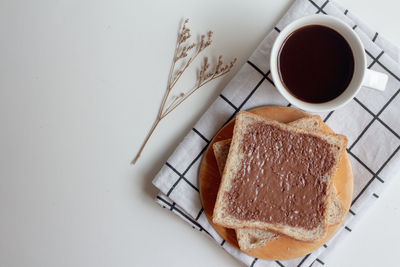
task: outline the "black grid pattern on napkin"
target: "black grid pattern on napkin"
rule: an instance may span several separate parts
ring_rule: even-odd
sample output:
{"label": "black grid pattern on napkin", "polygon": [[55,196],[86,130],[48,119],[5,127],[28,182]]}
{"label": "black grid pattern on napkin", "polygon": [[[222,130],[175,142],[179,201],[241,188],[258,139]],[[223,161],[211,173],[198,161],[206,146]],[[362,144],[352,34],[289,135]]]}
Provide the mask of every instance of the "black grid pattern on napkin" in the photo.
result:
{"label": "black grid pattern on napkin", "polygon": [[[197,222],[198,218],[197,218],[194,220],[188,215],[178,207],[177,207],[175,202],[171,203],[167,200],[160,196],[157,196],[157,200],[159,200],[162,204],[164,208],[169,208],[169,210],[176,213],[181,217],[191,224],[194,229],[198,229],[199,231],[203,231],[209,235],[211,236],[209,232],[207,231]],[[200,218],[200,213],[199,216]]]}
{"label": "black grid pattern on napkin", "polygon": [[249,100],[259,88],[264,81],[266,80],[273,85],[274,85],[273,81],[267,76],[270,74],[270,71],[266,72],[268,73],[263,73],[257,66],[248,60],[247,63],[251,66],[258,72],[262,75],[262,77],[258,83],[256,85],[245,98],[240,105],[236,107],[229,99],[222,94],[220,94],[220,97],[231,106],[233,107],[234,111],[230,117],[228,118],[224,124],[225,125],[234,118],[239,111],[242,110],[243,107]]}
{"label": "black grid pattern on napkin", "polygon": [[[387,101],[379,111],[374,113],[368,106],[357,98],[352,99],[365,111],[373,117],[366,127],[362,129],[356,139],[349,146],[347,150],[349,155],[361,165],[372,177],[363,186],[361,190],[353,199],[352,206],[365,192],[375,179],[381,183],[386,182],[380,176],[381,172],[390,161],[400,150],[400,145],[390,154],[376,172],[371,168],[353,152],[353,150],[366,133],[373,123],[379,123],[379,127],[383,127],[393,134],[398,139],[400,139],[400,134],[386,123],[383,120],[380,116],[400,93],[400,87]],[[231,116],[226,120],[225,124],[235,117],[235,116],[252,97],[264,81],[268,81],[273,86],[273,82],[269,77],[270,71],[264,72],[257,65],[248,60],[246,64],[251,66],[255,71],[262,75],[262,78],[243,100],[240,105],[236,105],[225,95],[221,93],[219,97],[229,105],[233,110]],[[192,167],[202,156],[211,142],[202,133],[195,128],[191,129],[206,143],[202,150],[189,163],[186,169],[182,173],[178,172],[176,168],[167,162],[166,166],[172,170],[179,177],[168,191],[167,196],[169,196],[179,183],[184,182],[188,184],[194,191],[198,193],[198,187],[185,178],[186,174]],[[161,201],[172,211],[183,217],[194,226],[201,231],[205,231],[209,234],[197,221],[204,210],[200,209],[196,218],[192,218],[179,209],[174,202],[171,203],[160,197],[156,197]],[[366,49],[366,53],[372,60],[368,67],[370,68],[377,64],[386,71],[394,79],[400,82],[400,78],[387,66],[380,60],[384,53],[383,51],[375,57]],[[327,14],[324,8],[328,6],[330,0],[323,2],[320,6],[313,1],[308,0],[316,9],[316,13]],[[303,264],[311,254],[309,254],[298,260],[298,266],[302,266]],[[331,111],[323,119],[327,123],[335,111]],[[317,258],[310,266],[317,262],[321,265],[325,265],[321,259]],[[250,266],[256,266],[259,261],[257,258],[254,258]],[[371,39],[372,42],[375,42],[378,36],[377,31]],[[346,225],[342,227],[349,233],[353,230]],[[357,215],[351,208],[349,212],[353,217]],[[373,191],[372,196],[375,198],[379,198],[378,194]],[[278,266],[284,266],[283,262],[275,261]],[[280,32],[280,28],[274,27],[275,31]],[[220,244],[222,247],[225,243],[224,239]],[[346,16],[349,10],[344,10]],[[358,26],[355,24],[353,30]],[[325,243],[324,248],[328,247]]]}

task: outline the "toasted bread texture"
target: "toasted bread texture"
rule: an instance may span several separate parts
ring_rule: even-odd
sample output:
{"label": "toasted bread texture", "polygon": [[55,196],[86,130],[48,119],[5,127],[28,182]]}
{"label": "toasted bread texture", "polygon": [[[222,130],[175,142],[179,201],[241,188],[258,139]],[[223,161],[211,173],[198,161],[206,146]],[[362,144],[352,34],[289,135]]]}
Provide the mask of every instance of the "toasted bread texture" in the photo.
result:
{"label": "toasted bread texture", "polygon": [[[213,215],[213,222],[229,228],[256,228],[260,230],[269,230],[272,232],[283,234],[299,240],[308,241],[316,240],[324,236],[327,222],[333,223],[340,221],[341,208],[340,201],[328,201],[328,197],[330,193],[330,181],[337,168],[339,161],[341,152],[346,148],[347,140],[343,135],[320,133],[315,131],[320,129],[319,123],[323,123],[317,119],[311,131],[299,128],[309,124],[309,122],[300,122],[295,126],[286,125],[275,121],[271,121],[247,112],[240,112],[237,116],[231,145],[226,163],[226,167],[224,168],[221,182]],[[327,188],[321,197],[324,207],[322,217],[318,224],[310,228],[295,226],[286,223],[268,222],[268,220],[258,219],[248,219],[238,218],[228,212],[228,206],[230,203],[227,198],[227,194],[230,190],[244,159],[243,150],[243,137],[251,128],[255,124],[268,125],[278,131],[285,131],[295,135],[297,134],[311,136],[322,140],[330,145],[330,152],[334,160],[333,165],[323,176],[318,178]],[[332,216],[328,214],[328,202],[338,209],[335,209]],[[259,239],[242,237],[242,240],[251,240],[255,241]],[[267,234],[265,239],[270,240],[273,236]],[[258,245],[259,242],[252,242]],[[256,237],[260,236],[257,233]]]}
{"label": "toasted bread texture", "polygon": [[341,201],[338,197],[338,195],[335,187],[333,185],[330,194],[330,196],[328,204],[328,213],[327,211],[328,220],[327,218],[328,225],[335,225],[341,222],[343,217],[345,214],[345,210],[343,205]]}
{"label": "toasted bread texture", "polygon": [[[236,233],[239,246],[242,251],[250,251],[264,246],[280,236],[270,231],[251,228],[241,228],[236,230]],[[339,223],[344,214],[344,209],[340,200],[338,198],[334,187],[330,195],[330,199],[328,207],[328,225]],[[231,139],[227,139],[213,143],[213,149],[219,171],[222,176],[223,171],[229,151]],[[321,131],[323,123],[319,115],[315,115],[302,118],[292,122],[289,125],[301,128],[308,129],[315,131]]]}

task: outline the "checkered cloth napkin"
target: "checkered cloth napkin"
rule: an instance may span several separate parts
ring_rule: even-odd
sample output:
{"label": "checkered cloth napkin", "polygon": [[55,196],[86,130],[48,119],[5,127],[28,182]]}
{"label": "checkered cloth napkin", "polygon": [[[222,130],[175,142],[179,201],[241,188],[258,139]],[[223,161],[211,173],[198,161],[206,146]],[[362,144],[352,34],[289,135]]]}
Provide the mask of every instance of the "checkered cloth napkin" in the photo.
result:
{"label": "checkered cloth napkin", "polygon": [[[209,235],[229,253],[245,264],[251,266],[316,266],[323,265],[327,254],[333,253],[340,240],[349,236],[362,215],[377,199],[390,180],[395,178],[400,168],[400,120],[400,52],[398,48],[369,27],[353,14],[333,1],[320,0],[297,0],[274,28],[261,43],[249,59],[187,135],[156,176],[153,182],[156,187],[160,189],[160,193],[157,197],[157,202],[180,216],[196,229]],[[236,115],[239,110],[245,110],[264,105],[272,105],[289,106],[288,102],[275,90],[269,71],[269,58],[272,45],[279,32],[289,23],[301,17],[317,13],[329,14],[341,19],[354,29],[364,44],[367,56],[368,68],[388,74],[389,80],[385,91],[381,92],[365,88],[349,103],[340,109],[327,113],[318,113],[333,130],[347,136],[349,140],[348,150],[354,171],[354,194],[350,211],[343,225],[335,236],[320,248],[304,257],[285,261],[269,261],[251,257],[234,248],[219,236],[207,220],[201,205],[198,186],[198,174],[202,156],[213,137],[222,126]]]}

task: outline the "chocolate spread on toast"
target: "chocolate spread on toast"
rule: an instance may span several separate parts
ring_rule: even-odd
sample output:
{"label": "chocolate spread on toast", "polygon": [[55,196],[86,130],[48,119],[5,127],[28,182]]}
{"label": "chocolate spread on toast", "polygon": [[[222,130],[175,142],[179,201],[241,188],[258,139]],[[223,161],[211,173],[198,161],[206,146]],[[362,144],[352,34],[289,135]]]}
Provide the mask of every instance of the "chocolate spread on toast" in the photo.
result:
{"label": "chocolate spread on toast", "polygon": [[306,229],[312,229],[320,224],[324,217],[326,210],[326,199],[327,183],[323,182],[324,177],[334,165],[334,156],[330,149],[334,146],[336,150],[340,148],[330,144],[321,138],[310,134],[290,132],[277,126],[260,123],[255,123],[249,127],[243,138],[243,142],[240,150],[244,156],[241,160],[241,165],[232,183],[231,189],[226,193],[229,201],[228,208],[228,213],[239,219],[248,220],[256,220],[271,223],[283,224],[295,227],[302,227]]}

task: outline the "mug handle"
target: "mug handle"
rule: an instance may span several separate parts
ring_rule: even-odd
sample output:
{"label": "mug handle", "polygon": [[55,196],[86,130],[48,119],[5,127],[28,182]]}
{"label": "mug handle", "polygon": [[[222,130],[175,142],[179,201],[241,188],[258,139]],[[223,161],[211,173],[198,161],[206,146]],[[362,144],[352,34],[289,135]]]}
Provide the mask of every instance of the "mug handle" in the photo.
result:
{"label": "mug handle", "polygon": [[368,69],[366,69],[366,70],[362,84],[362,86],[374,89],[381,91],[383,91],[385,90],[388,79],[388,75],[387,75],[384,73],[379,72]]}

